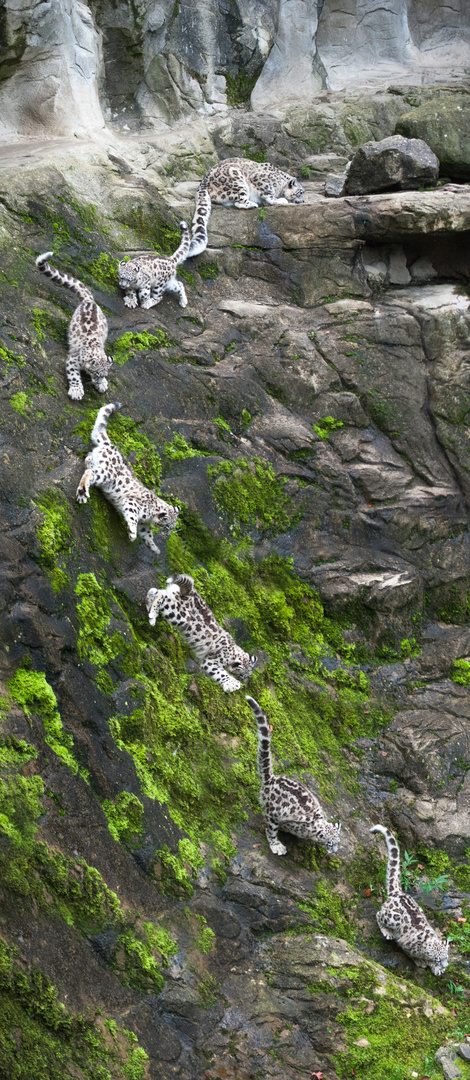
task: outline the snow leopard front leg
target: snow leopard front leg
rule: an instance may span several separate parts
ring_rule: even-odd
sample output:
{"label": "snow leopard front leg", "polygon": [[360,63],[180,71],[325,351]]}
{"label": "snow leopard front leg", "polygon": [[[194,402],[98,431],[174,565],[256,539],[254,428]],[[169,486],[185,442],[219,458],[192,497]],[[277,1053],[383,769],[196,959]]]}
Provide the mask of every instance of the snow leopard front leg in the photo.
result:
{"label": "snow leopard front leg", "polygon": [[84,395],[84,389],[81,376],[81,370],[78,358],[78,354],[70,351],[65,364],[66,375],[69,387],[68,394],[73,400],[81,400]]}
{"label": "snow leopard front leg", "polygon": [[285,855],[288,849],[279,841],[278,836],[279,822],[275,821],[272,817],[265,816],[265,820],[266,834],[270,849],[275,855]]}
{"label": "snow leopard front leg", "polygon": [[202,671],[210,678],[219,684],[225,692],[233,692],[241,688],[241,683],[232,677],[225,669],[218,658],[212,655],[208,655],[199,664]]}
{"label": "snow leopard front leg", "polygon": [[92,454],[88,454],[85,460],[85,471],[82,476],[76,493],[76,498],[77,502],[84,504],[88,501],[90,493],[90,485],[94,485],[94,476],[92,464]]}
{"label": "snow leopard front leg", "polygon": [[140,307],[144,309],[149,309],[160,302],[164,294],[165,286],[160,285],[152,287],[149,285],[145,285],[138,289]]}
{"label": "snow leopard front leg", "polygon": [[179,305],[183,308],[188,305],[188,301],[183,283],[174,276],[167,281],[165,288],[165,292],[176,293],[179,297]]}
{"label": "snow leopard front leg", "polygon": [[146,605],[149,616],[149,622],[151,626],[155,626],[156,620],[160,611],[166,600],[168,600],[168,593],[166,589],[159,589],[153,588],[148,591],[146,598]]}
{"label": "snow leopard front leg", "polygon": [[142,539],[148,548],[156,554],[160,554],[160,550],[154,540],[151,525],[148,521],[143,520],[138,522],[137,533],[140,539]]}
{"label": "snow leopard front leg", "polygon": [[277,198],[273,195],[263,194],[262,197],[263,202],[267,205],[289,205],[287,198],[281,197]]}
{"label": "snow leopard front leg", "polygon": [[133,309],[138,306],[138,300],[137,291],[132,289],[128,289],[125,293],[123,299],[124,304],[129,308]]}

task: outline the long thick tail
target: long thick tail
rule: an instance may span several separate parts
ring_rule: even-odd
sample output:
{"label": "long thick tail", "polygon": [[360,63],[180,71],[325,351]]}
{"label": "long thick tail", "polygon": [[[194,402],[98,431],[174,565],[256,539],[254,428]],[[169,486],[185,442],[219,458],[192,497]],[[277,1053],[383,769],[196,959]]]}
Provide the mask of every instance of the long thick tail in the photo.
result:
{"label": "long thick tail", "polygon": [[206,249],[208,242],[208,236],[207,229],[211,211],[211,197],[205,185],[205,177],[201,182],[196,195],[196,207],[192,222],[192,237],[187,258],[192,257],[201,253]]}
{"label": "long thick tail", "polygon": [[370,829],[371,833],[380,832],[384,837],[387,845],[388,853],[388,860],[386,880],[387,894],[388,897],[399,895],[402,891],[401,887],[400,868],[400,854],[398,845],[395,837],[389,829],[381,825],[377,825]]}
{"label": "long thick tail", "polygon": [[180,226],[182,233],[180,244],[173,257],[175,260],[177,266],[184,262],[188,256],[191,243],[191,235],[186,221],[180,221]]}
{"label": "long thick tail", "polygon": [[91,434],[91,440],[94,445],[105,442],[110,444],[111,442],[107,433],[107,424],[110,417],[113,413],[121,408],[121,403],[114,402],[106,405],[101,408],[98,413]]}
{"label": "long thick tail", "polygon": [[69,275],[58,270],[47,261],[53,254],[53,252],[45,252],[36,258],[36,265],[39,270],[47,276],[51,278],[56,284],[64,286],[75,291],[81,300],[89,299],[93,300],[93,294],[82,282]]}
{"label": "long thick tail", "polygon": [[269,721],[259,705],[252,697],[246,695],[246,699],[253,711],[256,719],[258,730],[258,749],[257,760],[259,773],[263,784],[267,783],[272,777],[273,773],[270,743],[270,732]]}

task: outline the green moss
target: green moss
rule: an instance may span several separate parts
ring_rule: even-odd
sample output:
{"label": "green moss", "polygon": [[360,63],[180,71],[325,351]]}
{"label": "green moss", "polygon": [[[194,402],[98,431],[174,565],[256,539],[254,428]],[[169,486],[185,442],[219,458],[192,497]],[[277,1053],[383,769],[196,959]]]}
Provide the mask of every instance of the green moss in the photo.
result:
{"label": "green moss", "polygon": [[452,681],[458,684],[466,686],[470,686],[470,662],[459,658],[458,660],[454,661],[451,672],[451,677]]}
{"label": "green moss", "polygon": [[266,149],[262,144],[258,146],[250,144],[243,144],[240,148],[243,157],[258,162],[265,162],[267,159],[267,153]]}
{"label": "green moss", "polygon": [[[434,1053],[438,1046],[446,1042],[449,1028],[449,1014],[426,1016],[423,1009],[410,1007],[405,987],[396,986],[398,1000],[391,1000],[387,996],[373,997],[374,1007],[370,1012],[369,1001],[357,997],[341,1015],[341,1024],[345,1026],[348,1043],[348,1052],[335,1055],[339,1077],[349,1077],[353,1075],[359,1080],[400,1080],[416,1071],[420,1077],[426,1061],[432,1062]],[[362,1039],[367,1039],[367,1045],[355,1045]]]}
{"label": "green moss", "polygon": [[298,906],[311,916],[314,928],[322,933],[339,937],[353,944],[355,937],[355,928],[350,919],[345,902],[338,892],[323,879],[319,879],[315,886],[315,896],[307,903],[302,903]]}
{"label": "green moss", "polygon": [[101,804],[108,819],[108,828],[116,842],[122,841],[127,846],[137,846],[142,832],[143,805],[136,796],[128,792],[121,792],[115,801],[106,800]]}
{"label": "green moss", "polygon": [[19,391],[10,398],[10,404],[12,409],[19,414],[23,416],[27,416],[33,401],[24,391]]}
{"label": "green moss", "polygon": [[[227,103],[230,107],[248,103],[252,92],[260,73],[260,69],[254,74],[250,75],[242,68],[234,75],[226,74],[226,83]],[[264,156],[263,158],[257,160],[267,160]]]}
{"label": "green moss", "polygon": [[98,257],[88,264],[87,271],[97,283],[107,290],[117,288],[118,284],[118,260],[112,257],[105,252],[101,252]]}
{"label": "green moss", "polygon": [[204,955],[209,953],[213,948],[216,936],[214,932],[207,924],[205,917],[202,915],[195,915],[200,927],[198,936],[195,943],[197,950]]}
{"label": "green moss", "polygon": [[177,344],[170,339],[163,330],[156,328],[153,333],[146,332],[136,333],[129,331],[116,340],[113,346],[113,355],[115,364],[121,366],[134,356],[136,352],[151,349],[155,350]]}
{"label": "green moss", "polygon": [[79,575],[75,592],[81,600],[77,610],[80,625],[77,649],[80,658],[85,658],[100,667],[115,659],[118,655],[125,656],[127,651],[121,632],[109,633],[109,627],[111,616],[111,612],[105,591],[98,583],[93,573]]}
{"label": "green moss", "polygon": [[59,1000],[57,991],[50,979],[39,968],[26,969],[17,949],[0,939],[0,1066],[2,1074],[10,1080],[29,1080],[33,1077],[62,1080],[65,1075],[79,1075],[86,1080],[136,1080],[143,1080],[147,1055],[137,1044],[136,1036],[115,1025],[116,1035],[125,1034],[124,1044],[116,1039],[110,1044],[93,1018],[72,1015]]}
{"label": "green moss", "polygon": [[194,274],[185,268],[180,266],[177,271],[177,277],[181,277],[189,285],[194,285],[195,281]]}
{"label": "green moss", "polygon": [[22,767],[32,759],[37,757],[38,752],[35,747],[23,740],[18,740],[13,735],[9,735],[0,738],[0,769],[13,768],[17,769]]}
{"label": "green moss", "polygon": [[208,467],[208,475],[212,483],[213,496],[219,508],[225,512],[237,536],[241,536],[249,528],[255,528],[264,534],[275,535],[289,530],[295,526],[302,516],[284,490],[286,480],[277,478],[271,465],[263,465],[260,459],[256,458],[249,462],[241,458],[234,462],[224,461],[217,465]]}
{"label": "green moss", "polygon": [[24,367],[26,362],[23,357],[14,353],[5,347],[0,346],[0,362],[5,364],[5,375],[8,371],[9,367],[13,366],[14,367],[20,368]]}
{"label": "green moss", "polygon": [[[70,552],[72,531],[69,519],[68,504],[62,493],[54,489],[43,493],[38,497],[37,502],[44,515],[44,520],[38,529],[37,534],[41,549],[41,558],[50,579],[54,592],[58,592],[68,584],[70,579],[64,569],[64,563],[63,552]],[[59,559],[62,555],[62,565],[59,565]]]}
{"label": "green moss", "polygon": [[219,267],[217,262],[209,262],[198,265],[198,271],[201,277],[205,280],[215,280],[218,276],[220,272]]}
{"label": "green moss", "polygon": [[68,324],[66,320],[52,316],[49,312],[43,310],[38,308],[34,308],[32,313],[31,320],[34,330],[37,343],[41,346],[48,336],[61,345],[66,349],[68,343],[67,332]]}
{"label": "green moss", "polygon": [[335,431],[340,429],[345,426],[342,420],[335,420],[331,415],[318,420],[316,424],[313,424],[313,429],[322,440],[328,440],[330,434]]}
{"label": "green moss", "polygon": [[189,446],[183,436],[175,432],[172,442],[165,445],[164,450],[165,456],[171,460],[184,460],[190,458],[207,456],[206,452],[197,449]]}
{"label": "green moss", "polygon": [[57,706],[57,701],[54,693],[43,673],[19,669],[8,684],[9,693],[13,701],[24,709],[27,716],[32,712],[39,714],[43,721],[46,743],[76,775],[79,771],[82,778],[87,779],[87,771],[80,767],[73,754],[73,737],[65,732]]}

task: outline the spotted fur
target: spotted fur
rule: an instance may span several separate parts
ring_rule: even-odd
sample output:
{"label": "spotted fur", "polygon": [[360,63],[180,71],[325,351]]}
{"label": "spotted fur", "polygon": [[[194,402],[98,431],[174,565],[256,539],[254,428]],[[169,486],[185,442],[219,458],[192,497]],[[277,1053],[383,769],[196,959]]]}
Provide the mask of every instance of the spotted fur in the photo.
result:
{"label": "spotted fur", "polygon": [[146,601],[150,625],[155,625],[158,614],[162,614],[180,633],[189,646],[202,671],[221,686],[224,691],[233,692],[241,688],[240,680],[245,681],[252,673],[257,657],[246,653],[237,645],[231,635],[219,625],[208,605],[194,587],[193,578],[188,575],[177,574],[167,578],[167,588],[159,590],[154,588],[149,590]]}
{"label": "spotted fur", "polygon": [[428,921],[419,905],[413,898],[402,891],[400,877],[400,855],[397,841],[389,829],[381,825],[376,825],[370,831],[374,833],[381,833],[385,839],[388,851],[387,875],[386,879],[387,899],[377,913],[376,918],[382,934],[386,939],[395,941],[405,953],[410,956],[418,967],[429,967],[433,974],[437,976],[444,973],[449,962],[449,944],[441,938]]}
{"label": "spotted fur", "polygon": [[96,303],[90,290],[79,280],[54,268],[47,260],[52,256],[54,252],[45,252],[36,259],[36,267],[57,284],[74,290],[81,301],[73,315],[68,328],[68,337],[69,351],[65,367],[69,386],[68,393],[73,400],[81,400],[85,394],[81,374],[82,369],[89,374],[92,384],[102,394],[108,389],[108,382],[106,377],[113,362],[112,358],[107,355],[104,348],[108,332],[107,320],[101,309]]}
{"label": "spotted fur", "polygon": [[268,720],[258,703],[248,695],[246,699],[252,709],[256,719],[258,731],[258,744],[257,763],[261,780],[260,799],[265,814],[266,834],[271,851],[275,854],[284,855],[287,849],[278,839],[278,830],[281,829],[301,838],[311,839],[324,847],[328,854],[333,854],[339,849],[341,824],[328,822],[319,801],[305,785],[294,779],[283,776],[275,776],[272,767],[270,728]]}
{"label": "spotted fur", "polygon": [[155,544],[152,533],[152,526],[157,526],[164,537],[168,536],[175,527],[179,513],[178,509],[170,505],[142,484],[117,448],[112,444],[107,433],[107,422],[114,411],[121,408],[120,403],[111,403],[99,409],[91,435],[91,440],[95,448],[85,459],[85,470],[77,490],[76,496],[78,503],[86,503],[89,497],[91,484],[98,487],[117,510],[123,515],[128,529],[129,539],[133,542],[138,535],[154,553],[159,554],[160,549]]}
{"label": "spotted fur", "polygon": [[206,249],[208,241],[207,228],[213,202],[245,209],[257,206],[263,203],[267,205],[284,205],[303,202],[305,196],[304,187],[293,177],[272,164],[255,162],[247,159],[229,159],[217,163],[208,170],[200,184],[196,196],[196,206],[192,224],[192,238],[188,257],[195,256]]}
{"label": "spotted fur", "polygon": [[171,257],[143,255],[129,261],[121,262],[118,268],[118,278],[120,287],[124,290],[124,304],[131,309],[139,305],[145,309],[149,309],[159,303],[165,292],[178,294],[180,306],[184,308],[188,303],[183,283],[175,277],[178,265],[184,262],[188,255],[190,244],[190,233],[186,221],[181,221],[180,226],[182,233],[180,245]]}

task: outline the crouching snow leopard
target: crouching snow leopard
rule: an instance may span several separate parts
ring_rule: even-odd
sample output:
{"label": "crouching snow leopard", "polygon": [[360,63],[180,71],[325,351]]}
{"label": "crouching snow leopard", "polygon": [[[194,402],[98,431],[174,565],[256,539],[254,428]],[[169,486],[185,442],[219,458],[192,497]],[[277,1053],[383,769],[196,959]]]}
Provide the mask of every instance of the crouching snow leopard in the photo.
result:
{"label": "crouching snow leopard", "polygon": [[73,400],[81,400],[85,394],[81,376],[81,369],[89,374],[92,384],[102,394],[108,389],[107,375],[114,360],[106,354],[104,347],[108,331],[107,319],[96,303],[91,292],[83,283],[71,276],[59,271],[47,262],[54,252],[45,252],[36,259],[37,268],[56,283],[76,291],[81,302],[73,314],[68,330],[69,353],[66,362],[66,374],[69,386],[68,393]]}
{"label": "crouching snow leopard", "polygon": [[183,574],[175,574],[167,579],[167,588],[159,590],[154,588],[147,593],[146,602],[150,624],[154,626],[159,612],[180,632],[183,638],[190,647],[202,671],[221,686],[224,691],[231,692],[240,689],[241,684],[239,680],[245,681],[252,673],[258,657],[246,653],[237,645],[229,633],[220,626],[208,605],[194,587],[194,582],[191,576]]}
{"label": "crouching snow leopard", "polygon": [[192,237],[188,257],[192,257],[204,251],[208,242],[207,228],[213,202],[245,209],[251,208],[264,203],[268,205],[284,205],[303,202],[305,197],[304,187],[294,177],[277,167],[265,162],[260,163],[246,159],[228,159],[213,165],[207,172],[200,183],[196,196],[196,206],[192,224]]}
{"label": "crouching snow leopard", "polygon": [[176,278],[177,267],[187,259],[190,243],[190,233],[186,222],[181,220],[180,225],[182,232],[180,245],[171,257],[143,255],[132,260],[119,262],[118,275],[119,286],[125,291],[124,304],[130,308],[135,308],[139,304],[143,309],[148,309],[159,303],[165,292],[171,292],[179,295],[179,303],[182,308],[186,307],[188,303],[183,283]]}
{"label": "crouching snow leopard", "polygon": [[122,513],[126,523],[130,540],[134,541],[138,535],[154,553],[159,554],[160,550],[155,543],[152,534],[152,525],[158,527],[162,535],[167,537],[175,527],[180,509],[170,505],[142,484],[117,448],[112,444],[107,433],[107,422],[112,413],[121,408],[120,403],[111,403],[99,409],[91,435],[91,440],[95,448],[85,459],[85,470],[77,490],[76,496],[78,503],[86,503],[90,493],[90,484],[100,488],[115,508]]}
{"label": "crouching snow leopard", "polygon": [[341,824],[328,822],[319,802],[313,794],[304,784],[285,776],[275,776],[273,772],[270,742],[270,726],[267,718],[257,702],[247,695],[246,700],[254,712],[258,729],[258,746],[257,763],[261,781],[260,800],[265,813],[266,834],[271,851],[278,855],[285,855],[287,849],[278,839],[278,828],[301,838],[311,839],[323,846],[328,854],[333,854],[339,849]]}
{"label": "crouching snow leopard", "polygon": [[410,956],[418,967],[429,967],[433,974],[437,976],[444,973],[449,963],[449,944],[441,938],[428,921],[420,907],[414,899],[402,891],[400,877],[400,855],[397,841],[389,829],[381,825],[377,825],[370,829],[371,833],[379,832],[384,836],[388,851],[388,859],[386,883],[387,891],[387,899],[375,916],[382,934],[386,939],[396,941],[402,950]]}

